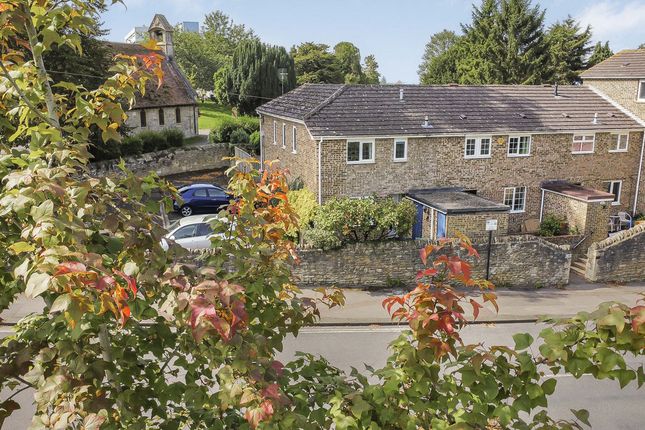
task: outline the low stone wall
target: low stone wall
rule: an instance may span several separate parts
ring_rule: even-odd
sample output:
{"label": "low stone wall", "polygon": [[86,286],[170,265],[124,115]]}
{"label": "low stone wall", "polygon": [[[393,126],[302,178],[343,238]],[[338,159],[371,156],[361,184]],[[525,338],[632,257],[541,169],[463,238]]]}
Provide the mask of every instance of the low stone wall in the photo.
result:
{"label": "low stone wall", "polygon": [[[194,145],[143,154],[135,157],[128,157],[124,159],[127,168],[137,174],[146,174],[154,171],[160,176],[164,176],[189,172],[224,168],[229,166],[229,162],[221,158],[229,156],[229,149],[223,144],[206,144],[204,145]],[[120,160],[107,160],[90,164],[90,173],[97,176],[103,176],[120,172],[117,166]]]}
{"label": "low stone wall", "polygon": [[[300,250],[301,264],[294,269],[295,282],[303,286],[376,287],[383,287],[401,284],[409,286],[414,285],[417,272],[422,268],[419,251],[428,242],[421,240],[388,241],[360,243],[348,245],[340,249],[328,251],[316,250]],[[564,285],[568,283],[571,260],[571,255],[569,251],[534,236],[505,236],[495,239],[491,249],[491,280],[500,286],[518,287],[522,288],[531,287]],[[473,272],[475,277],[483,278],[486,272],[487,244],[474,246],[480,254],[480,259],[473,262]]]}
{"label": "low stone wall", "polygon": [[645,225],[641,224],[612,236],[602,241],[594,243],[590,246],[587,256],[586,276],[590,281],[599,282],[617,281],[621,282],[640,281],[645,280]]}

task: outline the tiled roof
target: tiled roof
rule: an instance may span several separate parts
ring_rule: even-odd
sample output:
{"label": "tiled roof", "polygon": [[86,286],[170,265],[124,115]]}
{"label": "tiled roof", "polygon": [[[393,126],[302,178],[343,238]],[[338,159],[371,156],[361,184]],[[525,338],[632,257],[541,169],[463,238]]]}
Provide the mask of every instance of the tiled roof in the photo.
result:
{"label": "tiled roof", "polygon": [[173,26],[167,21],[166,17],[162,14],[155,14],[151,23],[149,27],[149,31],[155,28],[160,28],[167,31],[173,32],[174,30]]}
{"label": "tiled roof", "polygon": [[[638,124],[618,109],[588,88],[581,86],[560,86],[556,97],[551,86],[495,85],[481,86],[442,85],[438,86],[400,85],[351,85],[309,84],[298,88],[260,107],[258,113],[281,116],[304,121],[313,137],[391,136],[510,132],[561,132],[624,129],[641,129]],[[400,100],[400,90],[403,90],[403,101]],[[427,117],[429,126],[423,126]]]}
{"label": "tiled roof", "polygon": [[190,84],[172,59],[165,57],[164,53],[160,51],[152,51],[138,44],[134,44],[111,42],[106,42],[107,46],[116,54],[120,53],[131,56],[138,55],[144,55],[154,52],[164,57],[162,62],[163,78],[163,82],[160,88],[157,88],[157,83],[155,79],[148,82],[146,86],[146,92],[144,96],[137,94],[134,108],[148,108],[174,106],[192,105],[196,104],[196,95]]}
{"label": "tiled roof", "polygon": [[645,49],[634,49],[632,50],[625,50],[621,51],[609,58],[581,73],[581,78],[586,79],[645,79]]}

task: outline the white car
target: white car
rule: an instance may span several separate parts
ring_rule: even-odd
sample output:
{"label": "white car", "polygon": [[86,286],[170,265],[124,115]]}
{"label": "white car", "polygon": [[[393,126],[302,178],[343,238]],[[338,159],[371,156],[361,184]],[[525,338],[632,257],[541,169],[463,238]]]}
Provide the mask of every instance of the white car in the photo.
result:
{"label": "white car", "polygon": [[211,248],[211,238],[214,236],[211,224],[214,222],[228,222],[228,220],[217,215],[209,214],[211,215],[198,215],[185,217],[171,224],[168,230],[169,231],[162,241],[161,245],[165,251],[169,249],[169,241],[173,241],[184,248],[191,250],[206,249]]}

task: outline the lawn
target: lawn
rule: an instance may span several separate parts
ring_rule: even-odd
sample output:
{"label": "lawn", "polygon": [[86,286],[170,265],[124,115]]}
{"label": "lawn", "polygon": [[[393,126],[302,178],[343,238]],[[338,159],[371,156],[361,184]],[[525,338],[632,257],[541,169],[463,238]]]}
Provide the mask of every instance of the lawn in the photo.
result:
{"label": "lawn", "polygon": [[211,129],[218,125],[224,118],[232,117],[231,106],[222,106],[210,101],[199,103],[199,109],[200,113],[199,118],[199,129]]}

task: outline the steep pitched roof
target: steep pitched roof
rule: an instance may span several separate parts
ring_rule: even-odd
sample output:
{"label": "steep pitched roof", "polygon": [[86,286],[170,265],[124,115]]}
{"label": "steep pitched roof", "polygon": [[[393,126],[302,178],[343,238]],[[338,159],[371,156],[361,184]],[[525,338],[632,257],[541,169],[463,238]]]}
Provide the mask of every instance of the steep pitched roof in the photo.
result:
{"label": "steep pitched roof", "polygon": [[138,44],[134,44],[111,42],[104,42],[115,54],[120,53],[131,56],[140,55],[144,55],[154,52],[163,57],[162,65],[163,77],[163,83],[159,89],[156,82],[149,81],[146,86],[146,91],[145,95],[137,95],[134,108],[149,108],[175,106],[192,105],[196,105],[196,93],[175,62],[167,57],[160,51],[152,51]]}
{"label": "steep pitched roof", "polygon": [[[640,125],[588,88],[581,86],[560,86],[556,97],[551,86],[496,85],[482,86],[460,86],[452,85],[430,86],[408,85],[349,85],[309,84],[301,87],[260,107],[258,113],[296,119],[304,122],[314,137],[420,136],[425,135],[508,132],[563,132],[623,129],[641,129]],[[403,90],[403,101],[400,100],[400,90]],[[429,126],[423,126],[427,116]]]}
{"label": "steep pitched roof", "polygon": [[170,24],[166,18],[163,14],[155,14],[151,23],[148,30],[150,31],[154,28],[160,28],[167,31],[173,32],[174,28]]}
{"label": "steep pitched roof", "polygon": [[584,79],[645,79],[645,49],[633,49],[631,50],[625,50],[621,51],[609,58],[583,72],[580,76]]}

